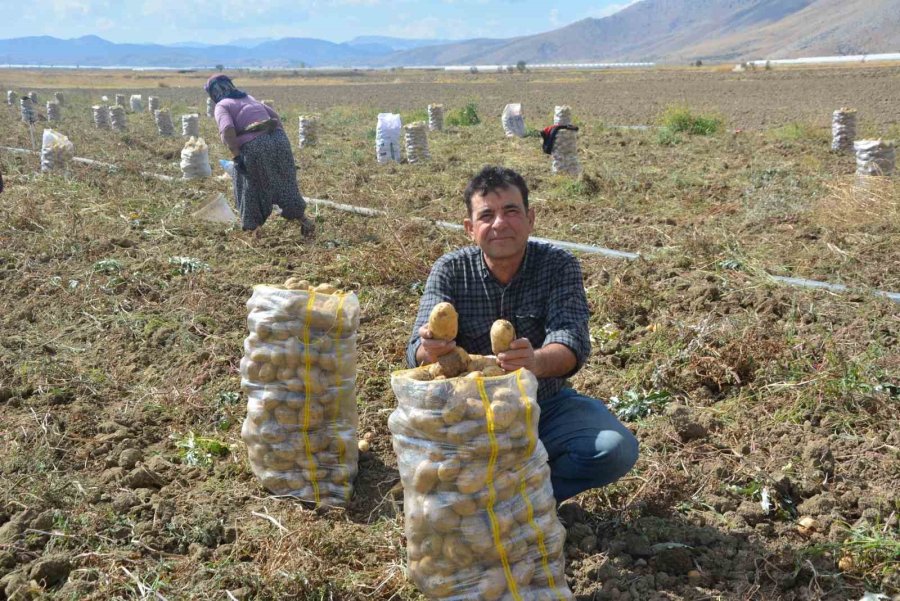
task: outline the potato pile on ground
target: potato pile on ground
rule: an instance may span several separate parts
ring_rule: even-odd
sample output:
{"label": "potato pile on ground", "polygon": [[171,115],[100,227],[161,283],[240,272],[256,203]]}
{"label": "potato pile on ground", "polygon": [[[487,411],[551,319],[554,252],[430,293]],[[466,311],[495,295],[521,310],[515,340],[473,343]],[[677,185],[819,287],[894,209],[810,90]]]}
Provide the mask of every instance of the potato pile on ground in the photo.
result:
{"label": "potato pile on ground", "polygon": [[242,438],[247,445],[251,467],[266,489],[276,494],[292,495],[315,504],[345,505],[349,498],[358,460],[357,437],[358,416],[355,398],[355,383],[357,364],[356,337],[359,321],[359,304],[355,294],[342,292],[325,283],[314,288],[306,281],[290,278],[283,287],[257,286],[247,304],[249,335],[245,340],[241,366],[242,388],[248,396],[247,413],[242,430]]}
{"label": "potato pile on ground", "polygon": [[409,573],[413,581],[430,599],[502,600],[564,600],[573,598],[565,582],[563,548],[566,533],[557,516],[546,452],[536,433],[540,410],[536,401],[537,379],[525,369],[496,377],[477,376],[427,381],[409,377],[419,370],[405,370],[392,374],[392,386],[399,405],[388,419],[403,487]]}

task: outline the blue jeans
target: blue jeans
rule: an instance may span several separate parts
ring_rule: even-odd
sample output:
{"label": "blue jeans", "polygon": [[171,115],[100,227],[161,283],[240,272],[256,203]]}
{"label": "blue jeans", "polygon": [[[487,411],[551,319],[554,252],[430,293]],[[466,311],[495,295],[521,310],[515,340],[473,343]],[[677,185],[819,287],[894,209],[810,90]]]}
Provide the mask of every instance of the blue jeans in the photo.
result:
{"label": "blue jeans", "polygon": [[539,436],[548,453],[552,485],[557,504],[588,489],[601,487],[617,480],[626,474],[635,465],[638,455],[638,440],[606,407],[602,401],[578,394],[574,389],[564,388],[555,395],[541,402],[541,412],[539,424]]}

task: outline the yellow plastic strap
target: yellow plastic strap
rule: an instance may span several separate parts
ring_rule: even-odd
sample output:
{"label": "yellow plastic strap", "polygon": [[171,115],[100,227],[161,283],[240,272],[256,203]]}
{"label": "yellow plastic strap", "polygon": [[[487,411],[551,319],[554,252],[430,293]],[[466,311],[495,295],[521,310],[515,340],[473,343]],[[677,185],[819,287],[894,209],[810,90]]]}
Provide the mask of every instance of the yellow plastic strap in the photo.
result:
{"label": "yellow plastic strap", "polygon": [[311,385],[311,370],[310,339],[311,319],[316,291],[310,290],[306,310],[304,326],[304,358],[305,362],[304,381],[305,394],[304,413],[304,418],[302,432],[305,444],[306,454],[310,468],[310,478],[314,493],[314,499],[317,506],[320,502],[320,495],[317,477],[316,466],[312,455],[308,430],[310,421]]}
{"label": "yellow plastic strap", "polygon": [[[341,356],[341,345],[340,341],[343,331],[343,321],[342,314],[343,306],[348,294],[342,293],[338,295],[339,301],[336,313],[337,326],[333,340],[335,348],[336,362],[336,369],[335,373],[337,394],[336,402],[340,403],[341,370],[340,369],[342,357]],[[340,433],[338,429],[338,419],[333,420],[335,438],[338,442],[338,459],[339,465],[344,466],[345,446],[340,438]],[[344,490],[344,498],[345,502],[349,501],[350,491],[349,474],[343,486]]]}
{"label": "yellow plastic strap", "polygon": [[525,421],[526,431],[529,443],[526,453],[526,457],[530,457],[536,446],[537,440],[535,434],[537,429],[532,427],[532,404],[530,399],[527,394],[521,377],[524,370],[520,369],[516,371],[516,380],[518,388],[520,392],[520,399],[525,409]]}
{"label": "yellow plastic strap", "polygon": [[565,598],[561,591],[556,587],[555,580],[549,565],[548,553],[544,541],[544,534],[534,519],[534,513],[533,506],[527,494],[527,490],[526,481],[523,475],[520,479],[520,494],[527,508],[527,522],[535,533],[537,545],[540,553],[542,566],[550,587],[553,592],[560,601],[565,601]]}
{"label": "yellow plastic strap", "polygon": [[496,492],[494,484],[494,471],[499,450],[494,429],[495,427],[492,409],[485,388],[483,377],[477,377],[476,381],[485,411],[487,426],[491,449],[487,474],[488,497],[487,510],[489,516],[494,543],[500,557],[508,587],[515,601],[523,601],[512,574],[507,554],[500,537],[499,523],[494,510],[494,504],[496,500]]}

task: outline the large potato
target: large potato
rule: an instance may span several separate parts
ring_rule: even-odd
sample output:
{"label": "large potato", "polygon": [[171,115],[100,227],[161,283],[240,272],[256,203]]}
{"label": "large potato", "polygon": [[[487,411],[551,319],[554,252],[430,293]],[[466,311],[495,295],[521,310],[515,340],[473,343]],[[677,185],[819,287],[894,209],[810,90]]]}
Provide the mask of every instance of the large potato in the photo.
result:
{"label": "large potato", "polygon": [[507,351],[511,343],[516,337],[515,329],[509,321],[500,319],[495,321],[492,326],[490,331],[491,347],[494,355]]}
{"label": "large potato", "polygon": [[453,340],[457,337],[458,331],[458,315],[452,304],[445,302],[437,304],[432,310],[429,316],[428,323],[428,327],[433,338],[440,340]]}
{"label": "large potato", "polygon": [[454,378],[466,372],[469,358],[467,352],[462,348],[458,346],[450,352],[438,358],[438,363],[440,369],[437,375],[442,375],[448,378]]}

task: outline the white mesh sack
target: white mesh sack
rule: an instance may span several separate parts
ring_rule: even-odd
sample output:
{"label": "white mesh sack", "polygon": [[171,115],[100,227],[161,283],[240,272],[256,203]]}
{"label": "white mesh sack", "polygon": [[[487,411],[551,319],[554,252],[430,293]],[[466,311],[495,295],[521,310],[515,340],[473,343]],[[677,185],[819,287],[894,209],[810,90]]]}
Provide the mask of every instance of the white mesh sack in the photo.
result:
{"label": "white mesh sack", "polygon": [[154,111],[154,119],[160,136],[169,137],[175,135],[175,129],[168,109],[159,109]]}
{"label": "white mesh sack", "polygon": [[524,115],[521,103],[514,104],[507,104],[504,108],[501,119],[502,126],[507,137],[524,137],[526,133]]}
{"label": "white mesh sack", "polygon": [[378,163],[387,163],[393,161],[399,161],[401,157],[401,150],[400,141],[402,122],[399,114],[387,113],[380,113],[377,118],[376,135],[375,146],[376,144],[376,158]]}
{"label": "white mesh sack", "polygon": [[[571,175],[578,175],[582,170],[577,155],[577,135],[575,131],[563,129],[558,132],[552,152],[552,172],[557,173],[563,173]],[[555,125],[572,125],[571,108],[567,106],[556,106],[554,120]]]}
{"label": "white mesh sack", "polygon": [[39,103],[39,99],[37,93],[33,91],[29,91],[27,95],[36,107]]}
{"label": "white mesh sack", "polygon": [[132,112],[138,112],[142,111],[142,95],[130,95],[130,108]]}
{"label": "white mesh sack", "polygon": [[896,157],[895,143],[891,141],[880,140],[858,140],[854,144],[857,166],[857,174],[865,176],[889,176],[895,171]]}
{"label": "white mesh sack", "polygon": [[392,373],[391,384],[399,404],[388,420],[404,493],[404,520],[410,578],[431,600],[573,600],[565,579],[563,551],[566,533],[557,516],[546,452],[538,436],[540,409],[536,400],[537,378],[525,369],[492,378],[480,375],[425,381],[426,367]]}
{"label": "white mesh sack", "polygon": [[212,172],[209,160],[208,146],[202,138],[191,137],[185,145],[181,152],[181,160],[180,165],[184,180],[207,178],[211,176]]}
{"label": "white mesh sack", "polygon": [[51,129],[44,129],[42,137],[41,160],[41,171],[46,172],[60,170],[64,170],[74,156],[74,146],[70,140],[62,134]]}
{"label": "white mesh sack", "polygon": [[114,106],[122,106],[123,108],[127,106],[126,102],[126,98],[125,94],[118,93],[114,95]]}
{"label": "white mesh sack", "polygon": [[36,122],[36,112],[34,106],[34,104],[28,96],[20,98],[20,110],[21,120],[26,123],[32,124]]}
{"label": "white mesh sack", "polygon": [[54,98],[57,103],[61,106],[65,105],[65,101],[64,94],[61,92],[55,92],[54,94]]}
{"label": "white mesh sack", "polygon": [[148,100],[147,104],[148,110],[151,114],[155,114],[155,110],[156,111],[160,109],[160,102],[159,97],[153,96],[148,96]]}
{"label": "white mesh sack", "polygon": [[103,105],[94,105],[92,108],[93,121],[96,128],[101,129],[109,129],[109,111],[107,106]]}
{"label": "white mesh sack", "polygon": [[60,106],[59,102],[53,101],[48,101],[46,105],[47,118],[48,122],[54,122],[59,121],[61,117]]}
{"label": "white mesh sack", "polygon": [[18,102],[19,97],[17,93],[13,90],[7,90],[7,104],[10,106],[15,106]]}
{"label": "white mesh sack", "polygon": [[211,98],[206,98],[206,115],[209,117],[214,117],[215,104]]}
{"label": "white mesh sack", "polygon": [[290,495],[317,505],[345,506],[349,501],[358,463],[357,433],[358,417],[355,395],[355,382],[357,366],[356,336],[359,323],[359,304],[355,294],[342,292],[329,285],[310,287],[308,282],[292,278],[282,287],[256,286],[247,304],[249,335],[244,342],[244,356],[241,361],[241,385],[248,398],[247,411],[241,434],[248,449],[251,468],[266,489],[277,495]]}
{"label": "white mesh sack", "polygon": [[124,106],[118,105],[109,108],[110,116],[110,122],[113,129],[117,131],[127,131],[127,123],[126,112]]}
{"label": "white mesh sack", "polygon": [[428,116],[428,127],[430,131],[442,131],[444,122],[444,106],[441,104],[429,104],[427,108]]}
{"label": "white mesh sack", "polygon": [[298,137],[299,135],[299,147],[302,148],[313,146],[318,143],[318,121],[316,117],[309,115],[300,115],[298,120],[299,124]]}
{"label": "white mesh sack", "polygon": [[853,144],[856,138],[857,124],[857,113],[854,109],[842,108],[833,112],[832,123],[832,132],[833,136],[832,145],[832,150],[842,152],[849,152],[853,151]]}
{"label": "white mesh sack", "polygon": [[199,114],[194,113],[192,114],[186,114],[181,116],[182,130],[182,136],[189,137],[197,137],[200,135],[199,118]]}
{"label": "white mesh sack", "polygon": [[420,121],[408,125],[404,127],[405,141],[407,156],[407,161],[412,164],[424,162],[430,159],[430,153],[428,148],[427,133],[427,127],[424,121]]}

